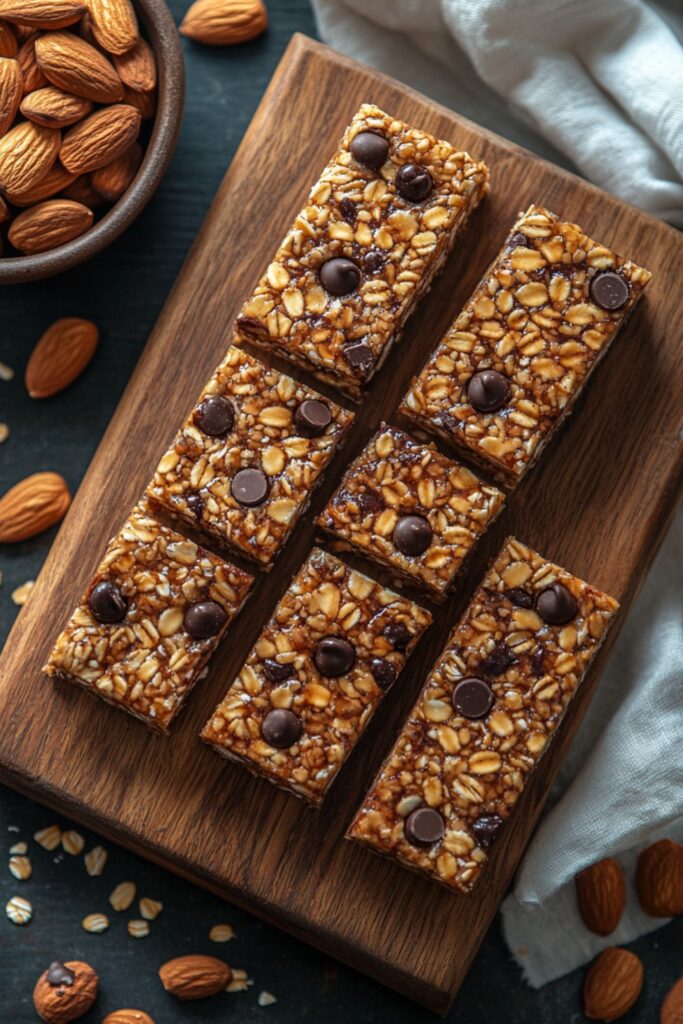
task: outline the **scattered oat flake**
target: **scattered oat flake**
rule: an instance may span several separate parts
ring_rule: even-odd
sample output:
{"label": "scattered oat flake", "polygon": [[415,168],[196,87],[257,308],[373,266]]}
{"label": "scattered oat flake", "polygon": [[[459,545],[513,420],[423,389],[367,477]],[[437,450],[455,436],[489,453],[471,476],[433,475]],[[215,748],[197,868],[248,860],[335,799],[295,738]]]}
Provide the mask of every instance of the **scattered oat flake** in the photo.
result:
{"label": "scattered oat flake", "polygon": [[11,597],[14,603],[19,606],[23,606],[26,602],[35,584],[34,580],[28,580],[13,591]]}
{"label": "scattered oat flake", "polygon": [[0,423],[0,444],[4,443],[8,439],[10,435],[10,430],[8,425],[4,423]]}
{"label": "scattered oat flake", "polygon": [[102,846],[96,846],[87,853],[84,858],[87,873],[92,877],[102,876],[108,857],[108,853]]}
{"label": "scattered oat flake", "polygon": [[271,1005],[277,1002],[276,998],[273,994],[269,992],[264,990],[259,994],[258,999],[258,1006],[265,1007]]}
{"label": "scattered oat flake", "polygon": [[58,826],[53,825],[36,832],[33,837],[36,842],[45,849],[49,851],[53,851],[60,845],[62,836],[61,830]]}
{"label": "scattered oat flake", "polygon": [[11,847],[9,851],[10,855],[23,855],[27,853],[28,849],[27,843],[22,841],[15,844]]}
{"label": "scattered oat flake", "polygon": [[127,910],[132,904],[135,898],[136,891],[136,887],[134,883],[130,881],[125,881],[118,884],[111,893],[109,897],[109,901],[114,910],[121,912]]}
{"label": "scattered oat flake", "polygon": [[82,926],[84,930],[91,933],[100,934],[109,928],[110,924],[108,917],[102,913],[93,913],[86,916],[82,921]]}
{"label": "scattered oat flake", "polygon": [[163,904],[160,902],[147,897],[139,899],[139,908],[141,917],[147,920],[152,921],[156,919],[163,910]]}
{"label": "scattered oat flake", "polygon": [[14,377],[14,370],[6,364],[0,361],[0,380],[7,382],[11,381]]}
{"label": "scattered oat flake", "polygon": [[127,925],[128,934],[134,938],[142,938],[146,937],[150,934],[150,930],[148,922],[144,920],[134,920],[129,921]]}
{"label": "scattered oat flake", "polygon": [[6,913],[8,918],[16,925],[26,925],[32,920],[33,910],[32,904],[28,900],[18,896],[13,896],[6,905]]}
{"label": "scattered oat flake", "polygon": [[241,969],[232,969],[232,978],[226,989],[229,993],[246,991],[251,983],[247,976],[247,972]]}
{"label": "scattered oat flake", "polygon": [[9,866],[9,870],[13,877],[22,881],[28,880],[31,876],[32,872],[32,867],[30,859],[26,856],[16,855],[10,857]]}
{"label": "scattered oat flake", "polygon": [[210,929],[209,936],[210,940],[216,943],[222,943],[230,941],[235,935],[234,930],[230,924],[216,924]]}
{"label": "scattered oat flake", "polygon": [[10,825],[8,826],[7,827],[7,831],[12,833],[16,833],[20,832],[20,828],[18,826]]}
{"label": "scattered oat flake", "polygon": [[85,845],[85,841],[82,835],[73,830],[68,830],[62,834],[62,846],[64,851],[69,854],[74,856],[79,855],[83,850]]}

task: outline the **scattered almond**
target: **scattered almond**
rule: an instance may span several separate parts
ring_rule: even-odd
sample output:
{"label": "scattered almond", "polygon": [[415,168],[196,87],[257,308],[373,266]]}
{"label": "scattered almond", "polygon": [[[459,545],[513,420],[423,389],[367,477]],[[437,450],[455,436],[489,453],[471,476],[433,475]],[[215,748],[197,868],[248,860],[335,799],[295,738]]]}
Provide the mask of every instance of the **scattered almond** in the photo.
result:
{"label": "scattered almond", "polygon": [[113,202],[125,192],[132,182],[139,168],[142,158],[142,151],[140,146],[136,143],[119,157],[93,173],[91,177],[91,183],[94,190],[107,201]]}
{"label": "scattered almond", "polygon": [[145,92],[137,92],[125,86],[124,95],[124,102],[138,110],[142,120],[148,120],[154,117],[156,112],[157,100],[157,95],[156,90]]}
{"label": "scattered almond", "polygon": [[18,44],[16,35],[10,26],[5,22],[0,19],[0,57],[8,57],[12,58],[17,56],[18,50]]}
{"label": "scattered almond", "polygon": [[121,912],[127,910],[132,904],[135,898],[136,891],[136,887],[134,883],[130,881],[125,881],[118,884],[111,893],[109,897],[109,901],[114,910]]}
{"label": "scattered almond", "polygon": [[49,86],[33,92],[24,97],[20,107],[22,114],[28,119],[45,127],[57,129],[71,126],[89,114],[94,107],[90,100],[74,95],[54,86]]}
{"label": "scattered almond", "polygon": [[41,29],[56,29],[71,25],[80,20],[86,9],[80,0],[0,0],[0,18],[10,22],[17,22],[23,25]]}
{"label": "scattered almond", "polygon": [[83,204],[91,209],[95,209],[100,206],[105,202],[102,196],[93,189],[91,183],[91,176],[87,174],[86,175],[72,176],[72,183],[65,188],[62,193],[63,197]]}
{"label": "scattered almond", "polygon": [[101,1024],[154,1024],[154,1022],[148,1014],[142,1011],[130,1009],[121,1009],[108,1014]]}
{"label": "scattered almond", "polygon": [[604,936],[610,934],[617,926],[624,910],[626,901],[626,888],[623,872],[618,862],[611,858],[606,858],[586,868],[576,876],[576,885],[579,910],[586,927],[595,933]]}
{"label": "scattered almond", "polygon": [[204,998],[224,991],[231,980],[232,974],[230,967],[222,961],[212,957],[201,955],[188,955],[171,960],[161,967],[159,974],[164,990],[182,1000],[191,1000]]}
{"label": "scattered almond", "polygon": [[40,37],[35,42],[36,59],[45,76],[54,86],[83,98],[100,103],[116,103],[123,98],[123,85],[115,68],[100,51],[72,33],[64,32],[53,32]]}
{"label": "scattered almond", "polygon": [[44,252],[69,242],[85,233],[92,225],[94,217],[92,210],[82,204],[66,199],[51,199],[26,209],[14,219],[8,232],[8,238],[12,245],[21,252],[29,255]]}
{"label": "scattered almond", "polygon": [[[93,968],[86,963],[79,961],[68,961],[63,964],[56,960],[39,978],[34,989],[33,998],[35,1009],[41,1019],[51,1024],[66,1024],[86,1014],[94,1004],[98,991],[99,979]],[[59,984],[57,980],[63,980],[65,984]]]}
{"label": "scattered almond", "polygon": [[96,846],[85,855],[84,859],[87,872],[91,877],[98,877],[102,875],[108,858],[108,853],[102,846]]}
{"label": "scattered almond", "polygon": [[140,131],[141,115],[134,107],[124,104],[116,104],[95,112],[79,124],[69,130],[65,135],[60,153],[60,159],[66,169],[76,174],[80,174],[96,170],[106,165],[126,151],[136,140]]}
{"label": "scattered almond", "polygon": [[88,0],[88,8],[92,32],[99,43],[104,49],[113,54],[120,55],[126,53],[136,45],[139,37],[137,18],[130,0]]}
{"label": "scattered almond", "polygon": [[27,389],[31,397],[41,399],[54,395],[68,386],[81,374],[90,361],[98,344],[99,334],[97,326],[89,320],[73,317],[56,320],[42,335],[31,355],[26,370],[25,381]]}
{"label": "scattered almond", "polygon": [[37,62],[35,48],[36,35],[32,33],[22,44],[17,55],[17,60],[22,74],[23,90],[24,95],[29,93],[46,85],[47,81]]}
{"label": "scattered almond", "polygon": [[21,71],[16,59],[0,57],[0,136],[4,136],[12,124],[19,108],[23,93],[23,85]]}
{"label": "scattered almond", "polygon": [[58,161],[47,174],[36,185],[24,192],[18,193],[12,192],[8,194],[8,198],[13,205],[20,207],[28,207],[44,201],[55,196],[66,189],[70,184],[76,180],[76,176],[66,171]]}
{"label": "scattered almond", "polygon": [[14,604],[20,607],[25,605],[35,585],[35,581],[29,580],[13,590],[11,597]]}
{"label": "scattered almond", "polygon": [[109,928],[110,924],[109,920],[106,915],[99,913],[93,913],[86,916],[82,921],[82,926],[85,931],[96,934],[101,934]]}
{"label": "scattered almond", "polygon": [[180,27],[180,32],[195,41],[209,45],[233,45],[254,39],[266,29],[268,20],[265,6],[261,0],[196,0],[188,10]]}
{"label": "scattered almond", "polygon": [[47,174],[55,161],[60,150],[61,137],[58,131],[40,126],[27,121],[14,127],[0,138],[0,190],[6,193],[23,192],[31,188]]}
{"label": "scattered almond", "polygon": [[669,992],[662,1004],[660,1012],[660,1024],[683,1024],[683,978],[682,976]]}
{"label": "scattered almond", "polygon": [[608,1022],[616,1020],[626,1014],[636,1002],[643,986],[644,972],[642,962],[634,953],[619,947],[612,947],[604,950],[593,962],[587,974],[584,985],[584,1013],[589,1019]]}
{"label": "scattered almond", "polygon": [[636,886],[642,909],[649,915],[655,917],[669,917],[683,914],[683,845],[668,839],[663,839],[648,847],[639,855],[636,871]]}
{"label": "scattered almond", "polygon": [[140,38],[134,47],[126,53],[114,57],[114,65],[124,85],[136,92],[151,92],[157,85],[157,69],[153,52],[146,40]]}
{"label": "scattered almond", "polygon": [[48,472],[32,474],[11,488],[0,500],[0,543],[16,542],[27,539],[49,528],[62,519],[68,508],[71,500],[67,484],[59,474]]}
{"label": "scattered almond", "polygon": [[61,830],[58,826],[54,825],[38,831],[34,835],[34,840],[45,849],[51,852],[55,850],[60,845],[62,836]]}

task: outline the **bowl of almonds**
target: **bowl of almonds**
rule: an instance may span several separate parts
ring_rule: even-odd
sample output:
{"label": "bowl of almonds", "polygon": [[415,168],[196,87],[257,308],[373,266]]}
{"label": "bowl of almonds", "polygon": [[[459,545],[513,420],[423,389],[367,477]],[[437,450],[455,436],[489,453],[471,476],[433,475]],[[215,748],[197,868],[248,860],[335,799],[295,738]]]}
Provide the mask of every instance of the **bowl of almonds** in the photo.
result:
{"label": "bowl of almonds", "polygon": [[16,283],[50,276],[72,267],[101,251],[133,221],[154,193],[171,159],[182,119],[184,90],[184,68],[177,30],[164,0],[0,0],[0,283]]}

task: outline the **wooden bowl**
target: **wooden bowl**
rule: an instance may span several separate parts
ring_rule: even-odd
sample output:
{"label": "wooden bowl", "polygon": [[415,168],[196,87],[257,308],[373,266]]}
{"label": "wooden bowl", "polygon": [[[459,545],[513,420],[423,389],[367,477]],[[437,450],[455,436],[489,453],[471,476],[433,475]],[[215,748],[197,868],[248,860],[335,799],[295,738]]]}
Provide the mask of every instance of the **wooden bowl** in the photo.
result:
{"label": "wooden bowl", "polygon": [[121,234],[135,219],[151,198],[165,173],[174,151],[182,120],[184,104],[184,64],[178,32],[165,0],[135,0],[136,10],[156,58],[158,71],[158,92],[157,109],[142,163],[135,178],[123,196],[85,234],[70,242],[41,254],[15,257],[0,257],[0,284],[12,284],[37,280],[58,274],[96,255]]}

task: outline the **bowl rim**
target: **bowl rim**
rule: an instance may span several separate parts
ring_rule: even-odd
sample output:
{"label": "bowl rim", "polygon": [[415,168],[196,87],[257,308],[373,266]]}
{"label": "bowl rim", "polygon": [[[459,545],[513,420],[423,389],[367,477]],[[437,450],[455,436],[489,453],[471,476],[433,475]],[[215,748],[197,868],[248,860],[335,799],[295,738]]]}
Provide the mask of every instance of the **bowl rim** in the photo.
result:
{"label": "bowl rim", "polygon": [[133,221],[148,203],[161,181],[173,155],[183,119],[185,71],[180,37],[166,0],[134,0],[137,12],[146,27],[148,39],[156,57],[159,78],[157,108],[150,137],[141,165],[127,190],[96,224],[81,236],[54,249],[39,254],[11,257],[0,256],[0,285],[22,283],[49,277],[70,269],[96,255],[117,238]]}

